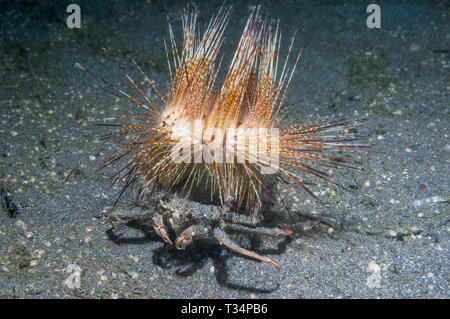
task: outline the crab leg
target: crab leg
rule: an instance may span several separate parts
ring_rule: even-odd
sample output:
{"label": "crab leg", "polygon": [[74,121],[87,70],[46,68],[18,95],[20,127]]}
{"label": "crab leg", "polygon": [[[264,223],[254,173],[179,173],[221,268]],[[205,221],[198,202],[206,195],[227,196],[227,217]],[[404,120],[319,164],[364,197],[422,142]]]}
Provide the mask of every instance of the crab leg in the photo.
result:
{"label": "crab leg", "polygon": [[289,229],[284,230],[279,228],[271,228],[261,227],[251,228],[239,225],[226,225],[227,229],[228,229],[241,232],[246,232],[248,233],[264,235],[280,238],[291,235],[293,231]]}
{"label": "crab leg", "polygon": [[280,266],[269,258],[258,254],[241,247],[229,239],[223,231],[219,231],[216,235],[216,236],[220,243],[228,248],[233,251],[242,255],[248,256],[261,261],[264,262],[272,264],[276,267],[277,267],[278,272],[280,270]]}
{"label": "crab leg", "polygon": [[162,215],[159,215],[159,214],[153,217],[153,227],[156,233],[156,234],[162,238],[171,245],[173,245],[173,244],[168,235],[164,224]]}

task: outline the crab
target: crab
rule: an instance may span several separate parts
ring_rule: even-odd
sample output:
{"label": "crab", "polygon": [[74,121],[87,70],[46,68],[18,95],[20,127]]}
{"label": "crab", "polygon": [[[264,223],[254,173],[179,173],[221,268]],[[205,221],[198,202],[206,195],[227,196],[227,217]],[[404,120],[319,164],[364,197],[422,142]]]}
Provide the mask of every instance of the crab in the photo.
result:
{"label": "crab", "polygon": [[[277,238],[283,238],[292,234],[294,232],[289,229],[281,229],[277,227],[272,228],[257,226],[261,221],[261,217],[257,216],[248,216],[236,214],[230,214],[229,208],[211,205],[211,211],[188,209],[186,203],[187,200],[174,196],[168,200],[160,200],[158,206],[158,212],[153,218],[153,228],[156,234],[169,244],[181,250],[185,249],[196,239],[212,238],[225,247],[234,252],[273,265],[280,271],[280,265],[269,258],[246,249],[231,240],[226,232],[241,232],[249,234],[256,234],[269,236]],[[229,215],[233,215],[232,221]]]}

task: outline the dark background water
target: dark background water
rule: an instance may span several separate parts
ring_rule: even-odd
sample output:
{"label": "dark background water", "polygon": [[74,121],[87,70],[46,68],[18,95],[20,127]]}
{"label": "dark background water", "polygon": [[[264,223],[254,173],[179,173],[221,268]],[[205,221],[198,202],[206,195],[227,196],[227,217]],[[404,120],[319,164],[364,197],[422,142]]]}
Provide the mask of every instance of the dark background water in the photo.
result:
{"label": "dark background water", "polygon": [[[176,36],[181,34],[181,13],[188,3],[181,1],[76,1],[81,8],[81,29],[68,29],[66,8],[73,1],[0,1],[0,182],[9,190],[21,213],[15,218],[10,218],[6,210],[0,211],[0,296],[39,297],[258,297],[283,298],[314,297],[449,297],[448,283],[449,109],[450,74],[449,69],[450,30],[448,1],[376,1],[381,9],[381,29],[369,29],[366,24],[368,1],[275,1],[227,2],[232,8],[223,51],[225,66],[230,60],[249,14],[257,4],[270,22],[279,20],[282,33],[281,58],[286,55],[291,37],[297,32],[293,51],[302,50],[302,58],[293,78],[284,110],[285,123],[304,121],[332,115],[370,119],[363,130],[375,150],[357,159],[366,168],[364,172],[339,172],[339,179],[353,190],[346,192],[323,183],[312,184],[311,188],[327,202],[329,209],[316,206],[302,192],[290,197],[291,208],[302,216],[303,227],[287,244],[264,241],[256,248],[281,264],[283,270],[276,274],[270,266],[223,252],[201,250],[182,255],[166,249],[161,242],[144,231],[130,227],[125,230],[127,241],[115,241],[104,218],[118,191],[109,187],[110,168],[94,175],[95,168],[119,145],[97,141],[103,130],[93,125],[97,119],[138,112],[136,108],[100,90],[98,82],[74,67],[76,61],[121,87],[129,87],[121,73],[102,51],[103,46],[127,68],[132,76],[139,77],[128,57],[133,57],[163,92],[169,84],[163,42],[168,37],[166,13],[170,17]],[[199,24],[204,27],[223,2],[196,1],[189,4],[199,9]],[[67,266],[75,263],[82,269],[81,288],[71,289],[64,282],[70,274]],[[190,263],[197,265],[188,274],[178,275],[177,268]],[[116,213],[138,217],[142,211],[125,209]],[[123,200],[130,204],[134,199],[131,194]]]}

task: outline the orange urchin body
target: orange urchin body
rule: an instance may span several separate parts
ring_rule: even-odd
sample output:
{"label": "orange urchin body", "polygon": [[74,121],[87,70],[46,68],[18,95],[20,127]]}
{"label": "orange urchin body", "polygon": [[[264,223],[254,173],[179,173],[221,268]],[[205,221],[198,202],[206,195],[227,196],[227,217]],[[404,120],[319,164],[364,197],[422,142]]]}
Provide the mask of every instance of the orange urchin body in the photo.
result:
{"label": "orange urchin body", "polygon": [[[180,186],[189,191],[194,187],[204,188],[210,191],[211,197],[218,196],[222,203],[232,200],[238,208],[242,207],[248,212],[260,212],[263,191],[268,191],[267,180],[297,186],[317,198],[302,182],[306,174],[329,180],[328,175],[319,167],[348,167],[346,157],[329,155],[334,151],[353,152],[366,145],[355,143],[359,137],[347,131],[358,124],[350,124],[345,120],[324,120],[303,124],[281,127],[278,118],[291,79],[300,55],[296,58],[292,70],[288,71],[287,65],[292,46],[291,42],[287,59],[279,69],[280,34],[277,25],[273,27],[262,21],[257,8],[252,12],[247,22],[224,81],[218,90],[216,80],[220,69],[219,52],[223,42],[223,35],[228,20],[229,10],[222,9],[211,20],[202,37],[197,33],[197,12],[184,13],[182,20],[184,36],[181,48],[177,47],[172,28],[169,22],[171,59],[166,46],[170,75],[170,88],[165,96],[159,92],[141,69],[136,66],[163,103],[154,101],[119,67],[142,97],[137,98],[100,79],[120,95],[145,109],[145,113],[138,117],[142,122],[131,125],[121,125],[119,129],[112,131],[109,136],[128,134],[132,136],[131,141],[105,163],[107,165],[127,155],[132,158],[115,176],[114,183],[125,180],[122,192],[136,184],[140,187],[139,195],[154,184],[169,189]],[[81,70],[92,74],[89,70],[77,64]]]}

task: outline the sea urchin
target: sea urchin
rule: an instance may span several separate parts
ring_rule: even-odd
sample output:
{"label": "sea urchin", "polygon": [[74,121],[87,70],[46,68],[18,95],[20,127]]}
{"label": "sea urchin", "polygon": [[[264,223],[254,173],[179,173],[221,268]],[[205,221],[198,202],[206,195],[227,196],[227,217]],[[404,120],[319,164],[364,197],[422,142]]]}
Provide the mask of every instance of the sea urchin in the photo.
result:
{"label": "sea urchin", "polygon": [[77,63],[77,67],[102,81],[114,95],[126,98],[143,109],[144,113],[135,118],[141,121],[137,124],[110,124],[117,127],[106,136],[130,135],[130,140],[120,151],[105,162],[104,167],[126,156],[132,157],[124,167],[114,175],[113,183],[124,182],[121,194],[133,185],[139,185],[139,195],[154,186],[170,189],[181,187],[188,192],[195,188],[204,189],[223,203],[234,203],[236,209],[242,209],[251,214],[260,212],[263,193],[277,191],[276,187],[268,187],[279,182],[299,188],[318,199],[304,184],[303,180],[307,175],[329,180],[331,178],[320,167],[350,167],[348,157],[341,154],[353,152],[366,145],[358,143],[359,136],[351,131],[358,123],[348,123],[346,119],[324,119],[307,123],[280,127],[279,113],[300,55],[296,58],[290,71],[288,65],[293,45],[292,39],[285,63],[279,63],[280,35],[278,24],[274,26],[262,20],[257,7],[249,16],[239,43],[222,85],[218,87],[216,80],[220,69],[219,53],[224,41],[224,34],[230,10],[223,8],[211,19],[202,37],[197,29],[197,11],[184,11],[182,22],[184,36],[182,46],[178,48],[170,22],[169,27],[171,54],[165,45],[170,77],[170,88],[166,94],[161,94],[138,65],[132,61],[162,103],[157,103],[129,76],[121,65],[111,58],[139,93],[139,98],[125,92]]}

